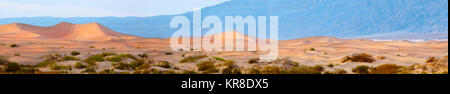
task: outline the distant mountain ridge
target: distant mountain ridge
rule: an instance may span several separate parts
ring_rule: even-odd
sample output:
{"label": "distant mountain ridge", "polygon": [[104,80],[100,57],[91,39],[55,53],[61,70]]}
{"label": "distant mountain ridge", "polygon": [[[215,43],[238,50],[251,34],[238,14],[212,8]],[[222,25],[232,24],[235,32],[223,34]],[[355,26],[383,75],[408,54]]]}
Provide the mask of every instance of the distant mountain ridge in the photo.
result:
{"label": "distant mountain ridge", "polygon": [[[328,36],[342,38],[375,38],[394,38],[398,35],[405,36],[433,33],[436,36],[415,36],[411,38],[448,38],[448,0],[234,0],[202,9],[202,16],[215,15],[221,17],[222,19],[226,16],[275,16],[279,16],[279,38],[283,40],[317,36]],[[78,23],[79,24],[84,23],[97,22],[116,31],[127,34],[151,38],[169,38],[176,29],[169,29],[169,21],[176,15],[161,15],[163,16],[145,17],[78,17],[66,18],[44,17],[20,18],[14,18],[0,19],[0,24],[19,23],[23,23],[41,26],[50,26],[62,22]],[[180,14],[192,19],[192,12]],[[435,34],[436,32],[445,34]]]}

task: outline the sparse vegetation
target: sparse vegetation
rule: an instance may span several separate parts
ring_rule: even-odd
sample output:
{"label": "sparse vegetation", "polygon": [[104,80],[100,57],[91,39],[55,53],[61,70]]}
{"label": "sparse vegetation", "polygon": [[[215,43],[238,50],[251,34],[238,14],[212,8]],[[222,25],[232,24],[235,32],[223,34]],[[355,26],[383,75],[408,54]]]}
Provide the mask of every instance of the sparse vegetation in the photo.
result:
{"label": "sparse vegetation", "polygon": [[206,60],[208,61],[202,61],[201,63],[197,64],[198,70],[199,71],[203,71],[205,73],[215,73],[219,72],[218,68],[217,70],[215,64],[214,64],[215,62],[211,60]]}
{"label": "sparse vegetation", "polygon": [[316,51],[316,49],[315,48],[311,48],[308,50],[312,51]]}
{"label": "sparse vegetation", "polygon": [[371,69],[370,74],[396,74],[402,71],[399,69],[403,68],[403,66],[399,66],[394,64],[384,64],[382,65],[381,65],[377,67]]}
{"label": "sparse vegetation", "polygon": [[251,64],[259,63],[259,58],[253,58],[249,60],[248,63]]}
{"label": "sparse vegetation", "polygon": [[358,53],[360,54],[355,54],[351,56],[347,56],[343,58],[342,63],[349,62],[347,61],[354,62],[363,62],[372,63],[376,61],[372,56],[372,55],[365,53]]}
{"label": "sparse vegetation", "polygon": [[80,62],[77,62],[74,67],[77,69],[82,69],[87,67],[87,66]]}
{"label": "sparse vegetation", "polygon": [[370,70],[369,72],[370,68],[371,67],[363,65],[361,66],[357,66],[357,67],[352,69],[352,72],[358,74],[369,74]]}
{"label": "sparse vegetation", "polygon": [[379,60],[383,60],[387,58],[384,56],[377,56],[378,61]]}
{"label": "sparse vegetation", "polygon": [[108,61],[115,62],[120,62],[124,59],[120,56],[115,56],[107,58]]}
{"label": "sparse vegetation", "polygon": [[50,68],[50,69],[55,70],[70,70],[73,68],[69,65],[59,65],[53,64],[55,65],[51,65]]}
{"label": "sparse vegetation", "polygon": [[165,55],[173,55],[173,53],[171,52],[166,52]]}
{"label": "sparse vegetation", "polygon": [[328,64],[327,67],[334,67],[336,65],[332,64]]}
{"label": "sparse vegetation", "polygon": [[12,44],[10,45],[9,46],[9,47],[14,48],[16,48],[20,46],[16,44]]}
{"label": "sparse vegetation", "polygon": [[71,54],[72,56],[76,56],[80,55],[80,52],[74,51],[72,51]]}
{"label": "sparse vegetation", "polygon": [[19,53],[15,53],[14,56],[21,56],[21,54]]}
{"label": "sparse vegetation", "polygon": [[192,62],[196,62],[201,59],[204,58],[209,57],[206,55],[195,55],[193,56],[189,56],[180,61],[180,63],[187,63]]}
{"label": "sparse vegetation", "polygon": [[157,66],[164,68],[171,68],[171,66],[169,62],[167,61],[162,61],[158,63]]}

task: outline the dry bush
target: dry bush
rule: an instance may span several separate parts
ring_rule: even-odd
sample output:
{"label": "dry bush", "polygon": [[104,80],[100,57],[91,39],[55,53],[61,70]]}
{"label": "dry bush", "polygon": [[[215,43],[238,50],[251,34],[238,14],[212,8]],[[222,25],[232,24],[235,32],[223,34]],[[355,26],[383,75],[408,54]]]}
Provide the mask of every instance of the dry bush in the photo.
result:
{"label": "dry bush", "polygon": [[365,53],[358,53],[360,54],[355,54],[351,56],[348,56],[344,57],[342,63],[349,62],[347,61],[354,62],[365,62],[372,63],[376,61],[372,56],[372,55]]}
{"label": "dry bush", "polygon": [[208,57],[207,55],[194,55],[196,56],[191,56],[187,57],[180,61],[180,63],[196,62],[201,59]]}
{"label": "dry bush", "polygon": [[216,68],[216,67],[214,63],[215,63],[215,61],[209,60],[207,61],[202,61],[201,63],[197,64],[198,70],[199,71],[204,71],[204,73],[216,73],[220,71]]}
{"label": "dry bush", "polygon": [[360,66],[356,66],[358,67],[352,69],[352,72],[358,74],[369,74],[370,70],[369,72],[370,68],[371,67],[364,65]]}
{"label": "dry bush", "polygon": [[383,60],[387,58],[384,56],[377,56],[378,61],[379,60]]}
{"label": "dry bush", "polygon": [[448,71],[448,56],[445,56],[441,58],[433,57],[429,57],[426,62],[426,66],[432,71],[430,72],[437,73],[445,73],[445,71]]}
{"label": "dry bush", "polygon": [[393,64],[384,64],[382,65],[381,65],[377,67],[371,69],[370,74],[397,74],[402,71],[401,69],[405,67]]}

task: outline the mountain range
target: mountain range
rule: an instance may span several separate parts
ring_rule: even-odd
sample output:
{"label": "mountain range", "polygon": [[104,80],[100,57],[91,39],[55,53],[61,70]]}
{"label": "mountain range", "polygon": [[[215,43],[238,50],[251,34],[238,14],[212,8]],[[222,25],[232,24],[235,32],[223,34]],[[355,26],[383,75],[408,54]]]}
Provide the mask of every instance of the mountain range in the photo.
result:
{"label": "mountain range", "polygon": [[[425,39],[448,39],[448,0],[233,0],[213,6],[202,8],[202,17],[213,15],[221,17],[223,22],[225,16],[279,16],[279,39],[284,40],[316,36],[328,36],[342,38],[371,38],[394,39],[399,38],[412,39],[416,38]],[[21,23],[29,24],[39,26],[51,26],[63,22],[67,22],[79,24],[96,22],[104,25],[112,30],[126,34],[150,38],[169,38],[177,29],[169,29],[169,24],[172,18],[178,15],[160,15],[162,16],[144,17],[72,17],[68,18],[50,17],[4,18],[0,20],[0,24]],[[192,12],[177,14],[186,16],[192,20]],[[246,31],[237,31],[244,33]]]}

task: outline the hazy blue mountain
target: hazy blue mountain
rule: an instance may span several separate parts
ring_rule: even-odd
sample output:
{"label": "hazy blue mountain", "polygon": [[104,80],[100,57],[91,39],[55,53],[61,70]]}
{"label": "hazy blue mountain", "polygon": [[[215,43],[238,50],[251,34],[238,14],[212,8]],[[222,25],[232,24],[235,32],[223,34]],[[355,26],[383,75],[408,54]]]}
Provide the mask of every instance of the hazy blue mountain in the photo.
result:
{"label": "hazy blue mountain", "polygon": [[[383,38],[383,35],[395,37],[397,35],[408,36],[408,34],[416,34],[432,33],[437,36],[431,38],[448,38],[448,0],[235,0],[202,9],[203,16],[214,15],[224,18],[226,16],[235,16],[239,15],[244,17],[249,15],[256,16],[279,16],[279,33],[280,39],[290,39],[314,36],[330,36],[342,38],[372,38],[375,36]],[[177,29],[169,29],[169,21],[176,15],[161,15],[163,16],[145,17],[82,17],[62,18],[46,17],[16,18],[0,19],[0,24],[17,23],[15,22],[44,26],[48,26],[56,24],[60,22],[80,23],[97,22],[119,32],[145,37],[160,38],[168,38]],[[192,19],[192,12],[179,15],[185,15]],[[436,35],[436,32],[445,33]],[[412,38],[423,38],[419,36]],[[430,36],[426,36],[428,39]]]}

